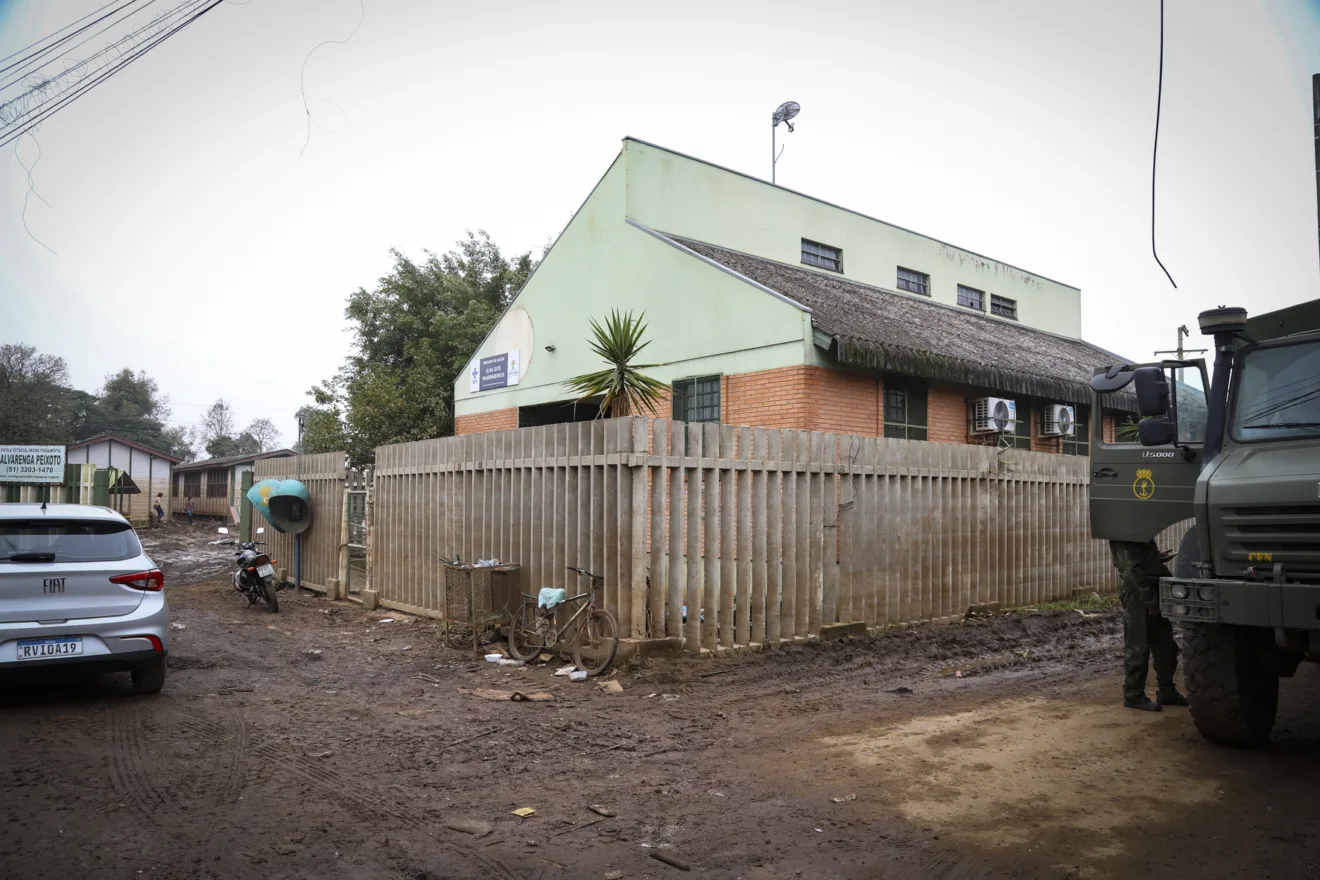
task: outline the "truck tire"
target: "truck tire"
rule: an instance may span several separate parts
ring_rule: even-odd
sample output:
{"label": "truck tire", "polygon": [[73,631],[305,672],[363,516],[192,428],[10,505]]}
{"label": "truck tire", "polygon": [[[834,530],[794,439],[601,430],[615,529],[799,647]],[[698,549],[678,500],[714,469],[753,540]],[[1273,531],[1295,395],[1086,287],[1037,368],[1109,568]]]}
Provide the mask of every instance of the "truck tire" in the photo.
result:
{"label": "truck tire", "polygon": [[1223,624],[1183,623],[1183,646],[1185,657],[1185,677],[1192,718],[1198,731],[1208,741],[1222,746],[1253,747],[1268,743],[1277,710],[1279,676],[1273,660],[1274,647],[1271,631]]}

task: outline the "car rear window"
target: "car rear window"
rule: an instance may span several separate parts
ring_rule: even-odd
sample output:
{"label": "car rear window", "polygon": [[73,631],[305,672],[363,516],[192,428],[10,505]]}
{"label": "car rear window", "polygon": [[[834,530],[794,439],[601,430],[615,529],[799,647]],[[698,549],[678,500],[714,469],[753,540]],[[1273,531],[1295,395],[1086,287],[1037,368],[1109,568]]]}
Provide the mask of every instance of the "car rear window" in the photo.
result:
{"label": "car rear window", "polygon": [[15,555],[34,554],[54,554],[54,562],[84,562],[125,560],[133,558],[142,552],[136,533],[128,523],[102,520],[0,520],[0,563],[10,562]]}

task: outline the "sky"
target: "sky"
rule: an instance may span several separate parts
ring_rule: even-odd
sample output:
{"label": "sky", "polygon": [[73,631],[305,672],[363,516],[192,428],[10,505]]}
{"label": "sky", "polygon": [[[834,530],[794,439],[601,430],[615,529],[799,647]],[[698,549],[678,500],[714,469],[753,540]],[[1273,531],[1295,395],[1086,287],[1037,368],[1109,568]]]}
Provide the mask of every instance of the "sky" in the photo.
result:
{"label": "sky", "polygon": [[[121,367],[150,372],[170,399],[176,423],[192,424],[216,397],[231,401],[240,424],[268,416],[292,443],[308,387],[335,374],[352,342],[343,314],[346,297],[390,270],[392,247],[414,257],[447,250],[470,229],[485,229],[506,252],[536,251],[558,234],[630,135],[751,174],[769,177],[769,114],[786,99],[803,105],[777,170],[781,184],[1081,288],[1084,338],[1136,360],[1175,345],[1177,328],[1208,307],[1235,303],[1258,313],[1316,297],[1319,266],[1310,79],[1320,68],[1320,0],[1167,0],[1157,202],[1158,252],[1179,287],[1173,288],[1151,256],[1151,158],[1159,52],[1158,0],[821,0],[805,6],[775,0],[659,3],[406,0],[251,0],[224,4],[0,153],[0,342],[24,342],[67,360],[73,384],[92,391]],[[0,0],[0,57],[100,7],[106,0]]]}

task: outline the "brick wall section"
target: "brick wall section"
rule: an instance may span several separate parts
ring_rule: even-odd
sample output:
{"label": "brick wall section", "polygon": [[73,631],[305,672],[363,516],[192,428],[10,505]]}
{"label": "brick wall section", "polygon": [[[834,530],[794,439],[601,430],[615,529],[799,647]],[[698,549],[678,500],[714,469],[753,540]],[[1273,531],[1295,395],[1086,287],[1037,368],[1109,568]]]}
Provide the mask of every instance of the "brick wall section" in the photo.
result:
{"label": "brick wall section", "polygon": [[776,428],[805,428],[809,426],[810,416],[805,366],[789,367],[727,376],[722,389],[722,418],[729,424]]}
{"label": "brick wall section", "polygon": [[455,417],[455,434],[459,435],[516,429],[518,425],[518,409],[515,407]]}
{"label": "brick wall section", "polygon": [[931,385],[928,390],[928,439],[935,442],[952,443],[968,443],[967,416],[967,397],[965,391],[954,387]]}
{"label": "brick wall section", "polygon": [[807,402],[807,427],[811,430],[863,436],[877,436],[883,434],[883,420],[881,404],[881,380],[876,376],[811,366],[806,368],[804,379]]}

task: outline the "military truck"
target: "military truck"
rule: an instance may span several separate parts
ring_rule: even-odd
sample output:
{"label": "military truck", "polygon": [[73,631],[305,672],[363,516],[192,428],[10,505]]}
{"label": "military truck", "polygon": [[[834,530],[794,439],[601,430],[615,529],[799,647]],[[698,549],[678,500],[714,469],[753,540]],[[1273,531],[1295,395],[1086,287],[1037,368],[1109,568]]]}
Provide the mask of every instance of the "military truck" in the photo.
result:
{"label": "military truck", "polygon": [[1214,381],[1208,385],[1203,359],[1104,367],[1093,378],[1091,525],[1094,538],[1147,542],[1169,527],[1194,519],[1175,556],[1171,576],[1159,579],[1160,612],[1181,625],[1186,685],[1194,724],[1205,739],[1221,745],[1252,746],[1267,742],[1275,720],[1280,677],[1292,677],[1302,661],[1320,662],[1320,299],[1249,319],[1244,308],[1217,308],[1199,315],[1201,333],[1213,337]]}

